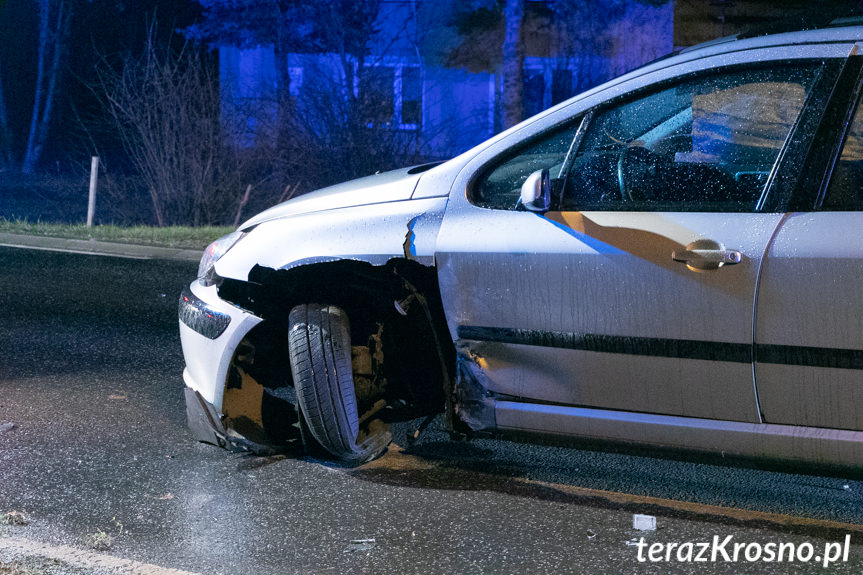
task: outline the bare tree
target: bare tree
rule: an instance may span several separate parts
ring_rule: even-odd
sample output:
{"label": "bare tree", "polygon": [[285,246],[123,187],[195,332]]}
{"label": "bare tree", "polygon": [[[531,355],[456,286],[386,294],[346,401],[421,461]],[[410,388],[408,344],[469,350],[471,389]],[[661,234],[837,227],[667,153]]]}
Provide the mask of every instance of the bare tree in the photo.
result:
{"label": "bare tree", "polygon": [[29,131],[21,171],[26,174],[32,173],[41,155],[47,137],[54,105],[58,82],[61,71],[60,64],[71,15],[71,9],[64,0],[39,0],[39,30],[36,87]]}
{"label": "bare tree", "polygon": [[[420,159],[423,146],[421,121],[404,121],[397,110],[396,83],[405,68],[421,71],[421,58],[404,67],[393,63],[404,59],[404,48],[413,48],[409,34],[412,12],[409,7],[400,10],[389,7],[386,36],[379,33],[382,4],[379,0],[357,3],[350,0],[339,0],[325,3],[307,3],[305,15],[310,23],[302,46],[293,41],[298,50],[290,56],[302,72],[294,95],[280,82],[256,97],[257,109],[242,102],[223,103],[223,123],[233,117],[250,119],[255,127],[253,140],[259,157],[273,158],[276,169],[274,177],[283,187],[301,181],[304,187],[332,184],[336,180],[361,176]],[[278,46],[272,45],[276,61],[284,73],[288,70],[287,58],[281,63]],[[421,74],[414,85],[423,86]],[[227,85],[235,80],[228,77]]]}
{"label": "bare tree", "polygon": [[[311,27],[309,23],[310,14],[318,10],[325,10],[330,3],[320,3],[313,0],[194,0],[203,10],[197,23],[183,30],[183,34],[189,39],[206,43],[212,47],[225,46],[248,48],[260,46],[272,46],[275,60],[275,93],[267,96],[274,99],[276,146],[286,147],[291,137],[289,130],[294,112],[290,85],[291,81],[287,55],[308,46]],[[276,170],[284,170],[284,162],[276,159]]]}
{"label": "bare tree", "polygon": [[98,69],[99,80],[93,91],[100,97],[119,134],[129,158],[146,183],[158,225],[185,224],[200,225],[228,221],[244,185],[236,179],[235,161],[227,156],[233,148],[224,144],[227,138],[220,123],[218,83],[205,59],[206,55],[189,45],[179,54],[158,50],[151,33],[147,48],[140,58],[124,62],[118,71],[103,60]]}
{"label": "bare tree", "polygon": [[502,115],[504,128],[511,127],[522,120],[523,112],[522,98],[523,92],[523,72],[525,52],[522,32],[524,17],[525,0],[505,0],[504,7],[505,31],[503,46]]}

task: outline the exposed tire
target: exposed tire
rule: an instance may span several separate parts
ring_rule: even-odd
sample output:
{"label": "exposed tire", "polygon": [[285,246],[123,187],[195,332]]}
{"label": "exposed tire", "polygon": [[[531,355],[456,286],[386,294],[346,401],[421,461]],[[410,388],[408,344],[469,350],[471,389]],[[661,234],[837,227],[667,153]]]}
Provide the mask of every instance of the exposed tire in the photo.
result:
{"label": "exposed tire", "polygon": [[351,363],[351,344],[348,318],[344,311],[337,307],[317,304],[305,304],[294,307],[289,316],[290,327],[289,340],[290,361],[299,407],[313,439],[336,459],[346,464],[359,465],[381,454],[391,440],[389,430],[379,429],[361,438],[359,417]]}

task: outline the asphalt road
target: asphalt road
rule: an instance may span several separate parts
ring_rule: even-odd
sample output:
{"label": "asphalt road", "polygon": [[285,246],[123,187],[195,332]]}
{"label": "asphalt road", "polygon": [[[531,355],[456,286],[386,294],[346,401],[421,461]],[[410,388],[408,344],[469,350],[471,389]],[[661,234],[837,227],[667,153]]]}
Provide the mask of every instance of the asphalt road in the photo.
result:
{"label": "asphalt road", "polygon": [[[196,573],[555,573],[786,572],[788,564],[638,562],[636,542],[642,536],[650,543],[704,541],[732,536],[736,542],[811,542],[815,549],[853,533],[849,562],[831,566],[849,571],[863,569],[863,480],[807,470],[798,473],[747,466],[486,440],[452,443],[436,424],[410,453],[394,446],[382,459],[355,470],[345,470],[299,456],[275,459],[236,455],[194,441],[185,428],[181,375],[183,364],[177,331],[176,308],[179,291],[196,272],[194,263],[149,261],[0,248],[0,517],[12,511],[23,513],[28,525],[0,525],[0,574],[27,572],[21,565],[39,555],[38,549],[86,549],[100,561],[110,557]],[[633,512],[657,515],[657,531],[633,531]],[[61,573],[164,572],[105,566],[79,571],[74,563]],[[796,562],[803,572],[827,572],[820,564]],[[43,565],[28,572],[56,572]]]}

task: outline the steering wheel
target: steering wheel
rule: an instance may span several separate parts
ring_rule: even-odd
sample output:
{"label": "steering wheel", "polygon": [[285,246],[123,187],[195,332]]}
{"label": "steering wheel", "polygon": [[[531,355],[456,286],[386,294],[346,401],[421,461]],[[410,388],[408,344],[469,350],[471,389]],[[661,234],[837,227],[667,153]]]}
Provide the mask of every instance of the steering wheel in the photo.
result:
{"label": "steering wheel", "polygon": [[661,157],[647,148],[639,141],[634,141],[623,147],[620,152],[617,164],[617,177],[620,194],[624,201],[639,202],[651,199],[643,192],[647,189],[652,189],[658,166]]}

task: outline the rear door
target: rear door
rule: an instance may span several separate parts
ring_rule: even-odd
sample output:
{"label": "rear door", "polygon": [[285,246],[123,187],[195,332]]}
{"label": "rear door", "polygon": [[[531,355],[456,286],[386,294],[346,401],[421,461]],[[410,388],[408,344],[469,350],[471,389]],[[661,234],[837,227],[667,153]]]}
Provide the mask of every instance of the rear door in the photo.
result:
{"label": "rear door", "polygon": [[[861,84],[859,59],[849,62],[849,93],[837,92],[830,107],[836,111],[849,110],[828,126],[820,145],[838,149],[829,178],[812,178],[807,211],[789,212],[778,231],[765,260],[758,300],[755,373],[758,393],[765,422],[817,427],[863,430],[863,258],[863,110],[860,103]],[[823,165],[815,165],[812,172],[823,173]]]}

